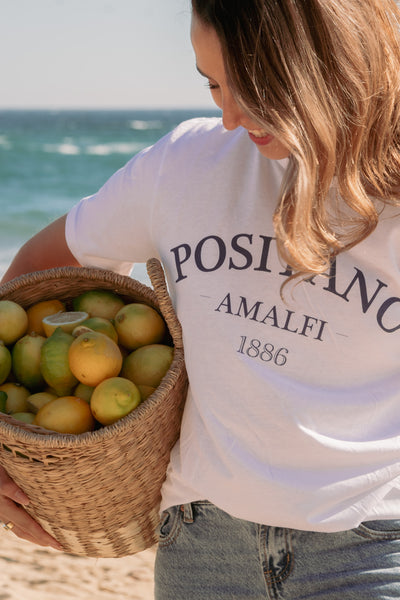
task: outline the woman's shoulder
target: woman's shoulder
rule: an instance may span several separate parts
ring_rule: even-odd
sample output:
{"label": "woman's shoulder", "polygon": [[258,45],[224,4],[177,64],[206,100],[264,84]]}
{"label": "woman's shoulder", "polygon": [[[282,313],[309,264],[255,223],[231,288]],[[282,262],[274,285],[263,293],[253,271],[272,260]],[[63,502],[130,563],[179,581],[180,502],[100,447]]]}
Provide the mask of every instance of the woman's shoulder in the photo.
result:
{"label": "woman's shoulder", "polygon": [[184,121],[177,125],[171,133],[174,138],[178,138],[182,136],[199,135],[200,134],[206,135],[214,133],[215,134],[221,134],[224,130],[222,123],[222,119],[218,117],[196,117]]}
{"label": "woman's shoulder", "polygon": [[233,136],[237,136],[240,131],[230,132],[225,129],[222,123],[222,119],[217,117],[197,117],[182,122],[173,129],[167,137],[170,143],[187,146],[194,143],[198,147],[203,143],[205,144],[212,143],[216,145],[223,144]]}
{"label": "woman's shoulder", "polygon": [[196,161],[201,156],[222,156],[226,155],[227,150],[241,143],[245,137],[242,128],[232,131],[227,131],[222,124],[222,119],[217,117],[201,117],[188,120],[182,122],[152,146],[147,149],[141,154],[160,159],[162,155],[163,160],[190,160],[191,157],[196,156]]}

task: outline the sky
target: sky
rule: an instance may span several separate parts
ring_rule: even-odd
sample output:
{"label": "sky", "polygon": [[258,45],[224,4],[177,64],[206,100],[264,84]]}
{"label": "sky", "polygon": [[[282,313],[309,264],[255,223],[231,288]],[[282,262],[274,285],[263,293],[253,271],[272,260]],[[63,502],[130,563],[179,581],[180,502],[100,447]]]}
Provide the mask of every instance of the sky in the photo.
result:
{"label": "sky", "polygon": [[1,15],[0,26],[0,64],[1,80],[0,109],[47,108],[210,108],[214,106],[204,80],[195,70],[195,58],[190,42],[190,0],[0,0]]}

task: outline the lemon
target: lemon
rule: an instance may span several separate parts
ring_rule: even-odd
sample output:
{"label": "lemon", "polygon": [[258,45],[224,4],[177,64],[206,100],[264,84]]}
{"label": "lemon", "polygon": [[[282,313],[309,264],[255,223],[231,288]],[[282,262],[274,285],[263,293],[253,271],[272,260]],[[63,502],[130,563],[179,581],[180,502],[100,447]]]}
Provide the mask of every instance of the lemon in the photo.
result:
{"label": "lemon", "polygon": [[34,331],[40,335],[45,336],[45,333],[42,322],[43,318],[56,313],[65,311],[65,305],[59,300],[56,299],[52,300],[48,300],[37,302],[26,310],[28,318],[28,326],[27,331],[30,332]]}
{"label": "lemon", "polygon": [[94,387],[81,383],[79,383],[76,387],[74,391],[74,396],[78,397],[84,400],[89,403],[90,403],[90,399],[94,390]]}
{"label": "lemon", "polygon": [[57,392],[52,387],[47,385],[42,391],[48,393],[53,394],[51,395],[57,396]]}
{"label": "lemon", "polygon": [[5,413],[6,413],[6,407],[7,395],[5,391],[0,391],[0,412]]}
{"label": "lemon", "polygon": [[44,317],[42,321],[44,331],[47,337],[50,337],[58,327],[67,333],[71,333],[78,325],[88,318],[88,313],[81,311],[69,311],[61,312],[60,312]]}
{"label": "lemon", "polygon": [[35,417],[34,424],[60,433],[65,433],[78,434],[93,430],[95,426],[95,422],[88,403],[81,399],[74,396],[66,396],[56,398],[43,406],[38,412]]}
{"label": "lemon", "polygon": [[15,419],[22,422],[30,424],[33,424],[35,419],[35,415],[33,413],[24,411],[22,412],[18,412],[14,413],[13,412],[11,416]]}
{"label": "lemon", "polygon": [[157,388],[149,386],[137,384],[138,389],[139,389],[142,400],[143,401],[149,397],[156,389]]}
{"label": "lemon", "polygon": [[79,337],[82,333],[86,333],[94,330],[82,324],[80,324],[73,329],[72,334],[74,338],[75,338]]}
{"label": "lemon", "polygon": [[122,364],[122,356],[118,345],[107,336],[99,332],[91,331],[86,332],[75,338],[70,347],[69,352],[69,362],[70,368],[75,377],[82,383],[94,387],[107,378],[117,376],[121,370]]}
{"label": "lemon", "polygon": [[138,347],[161,342],[166,334],[167,330],[164,320],[156,310],[146,304],[140,303],[132,303],[124,306],[116,315],[114,321],[120,344],[130,350],[134,350]]}
{"label": "lemon", "polygon": [[80,327],[85,327],[92,330],[97,331],[106,335],[116,343],[118,343],[118,336],[114,326],[113,325],[110,320],[102,317],[91,317],[82,322],[82,324],[77,329]]}
{"label": "lemon", "polygon": [[58,327],[55,331],[44,343],[41,350],[41,360],[40,364],[43,377],[46,383],[52,388],[58,396],[65,396],[70,395],[73,389],[79,382],[72,373],[69,365],[68,356],[69,349],[74,339],[73,336]]}
{"label": "lemon", "polygon": [[8,345],[12,344],[26,333],[28,325],[28,317],[26,311],[18,304],[12,301],[6,300],[0,300],[0,339],[3,340],[4,344]]}
{"label": "lemon", "polygon": [[11,354],[8,348],[7,348],[2,340],[0,340],[0,384],[4,383],[9,375],[11,370],[12,362]]}
{"label": "lemon", "polygon": [[41,360],[41,349],[46,338],[32,331],[18,340],[15,344],[12,351],[12,369],[17,381],[32,391],[36,391],[43,387],[45,383],[41,370],[40,364]]}
{"label": "lemon", "polygon": [[85,292],[73,299],[73,308],[77,311],[84,311],[88,313],[90,317],[100,317],[108,319],[113,319],[118,311],[123,307],[125,303],[117,294],[110,290],[96,289],[98,290],[89,290]]}
{"label": "lemon", "polygon": [[29,396],[27,399],[27,403],[30,411],[36,414],[40,408],[46,404],[53,399],[57,398],[57,395],[48,392],[42,391],[44,392],[38,392]]}
{"label": "lemon", "polygon": [[93,416],[103,425],[110,425],[128,414],[140,404],[141,398],[139,390],[135,384],[127,379],[120,377],[111,377],[100,383],[94,390],[90,402],[90,406]]}
{"label": "lemon", "polygon": [[6,382],[0,386],[0,391],[6,392],[7,396],[5,410],[6,413],[21,412],[29,411],[27,400],[30,394],[29,390],[20,384],[12,382]]}
{"label": "lemon", "polygon": [[162,379],[167,372],[172,362],[173,358],[174,349],[170,346],[159,344],[153,344],[138,348],[126,357],[123,362],[123,366],[121,372],[121,376],[126,377],[132,381],[137,385],[143,385],[155,388],[159,385]]}

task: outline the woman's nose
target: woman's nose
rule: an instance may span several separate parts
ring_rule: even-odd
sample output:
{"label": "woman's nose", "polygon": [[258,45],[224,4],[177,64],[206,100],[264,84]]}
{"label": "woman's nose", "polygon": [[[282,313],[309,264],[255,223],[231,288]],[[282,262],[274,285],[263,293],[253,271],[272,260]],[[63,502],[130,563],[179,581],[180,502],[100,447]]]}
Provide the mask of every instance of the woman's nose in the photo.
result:
{"label": "woman's nose", "polygon": [[238,104],[230,92],[224,95],[222,110],[222,119],[225,129],[229,130],[233,130],[242,124],[245,115],[243,111]]}

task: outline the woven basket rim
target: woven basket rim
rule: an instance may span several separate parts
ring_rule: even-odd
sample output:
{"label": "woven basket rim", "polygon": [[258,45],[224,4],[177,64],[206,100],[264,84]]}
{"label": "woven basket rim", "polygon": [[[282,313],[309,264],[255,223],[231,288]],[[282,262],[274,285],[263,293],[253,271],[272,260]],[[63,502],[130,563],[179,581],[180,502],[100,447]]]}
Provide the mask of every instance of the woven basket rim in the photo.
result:
{"label": "woven basket rim", "polygon": [[118,287],[129,287],[129,281],[134,282],[135,290],[141,292],[145,295],[151,295],[158,304],[156,294],[153,289],[133,278],[113,272],[109,270],[95,267],[66,266],[68,267],[57,267],[45,270],[36,271],[31,273],[24,274],[0,285],[0,299],[9,294],[17,291],[22,288],[40,281],[41,282],[46,281],[50,282],[78,275],[83,279],[87,279],[93,281],[105,281]]}

